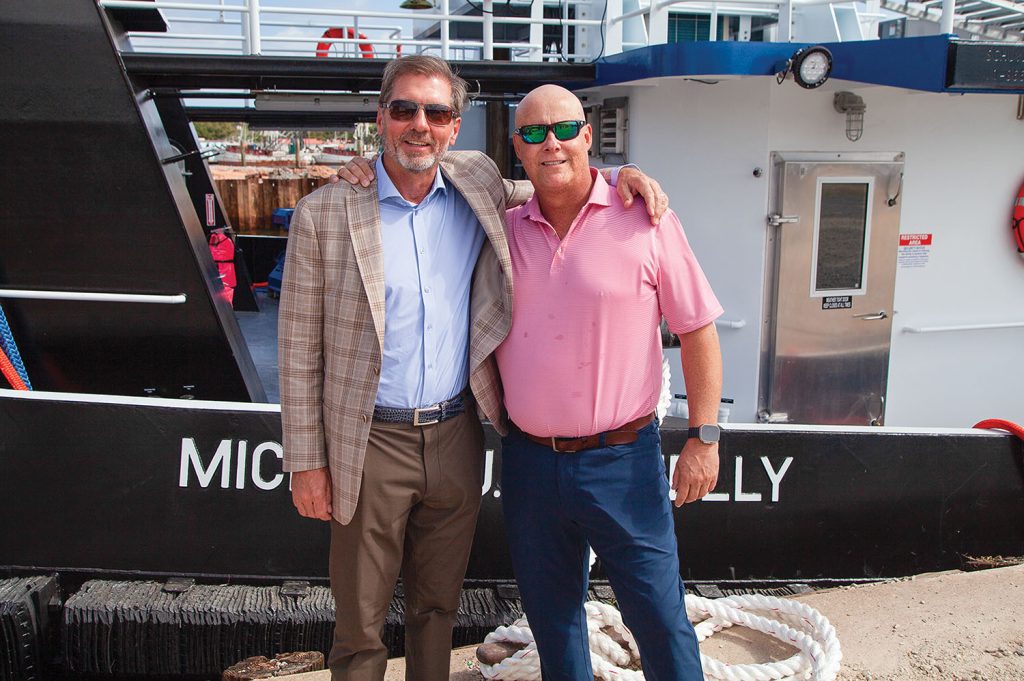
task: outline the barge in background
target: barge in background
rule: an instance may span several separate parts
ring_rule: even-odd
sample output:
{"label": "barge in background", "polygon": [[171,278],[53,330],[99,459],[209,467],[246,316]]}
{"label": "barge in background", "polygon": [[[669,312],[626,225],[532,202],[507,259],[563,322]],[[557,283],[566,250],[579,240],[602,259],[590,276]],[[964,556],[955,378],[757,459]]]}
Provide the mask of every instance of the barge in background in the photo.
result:
{"label": "barge in background", "polygon": [[[831,81],[808,91],[774,76],[805,43],[736,41],[655,45],[622,52],[624,19],[607,23],[606,57],[596,63],[462,61],[458,66],[485,96],[467,112],[460,143],[486,149],[510,174],[509,105],[539,82],[564,82],[584,96],[598,135],[594,163],[636,162],[665,185],[728,315],[720,325],[733,423],[724,427],[720,484],[710,497],[676,512],[685,579],[703,594],[755,587],[789,593],[809,585],[882,578],[960,567],[965,556],[1024,554],[1024,473],[1021,442],[1006,434],[961,428],[991,415],[1024,422],[1019,355],[1024,267],[1007,226],[1023,170],[1024,126],[1013,109],[1023,90],[1024,46],[1017,42],[977,43],[941,36],[826,44],[832,58]],[[281,433],[266,320],[274,305],[253,293],[254,265],[236,256],[238,287],[230,304],[207,246],[210,232],[229,227],[189,121],[237,115],[262,126],[313,127],[365,120],[373,111],[202,109],[184,98],[202,88],[350,92],[371,91],[384,65],[379,60],[161,54],[133,51],[134,32],[165,31],[165,15],[145,3],[48,0],[4,5],[2,136],[16,170],[2,173],[0,300],[35,391],[0,391],[0,620],[0,678],[41,678],[50,673],[101,675],[215,674],[244,655],[327,647],[333,613],[325,590],[327,527],[296,515],[280,465]],[[488,429],[482,511],[457,636],[468,644],[511,617],[518,606],[500,516],[500,443]],[[590,3],[575,3],[574,41],[596,46]],[[669,417],[663,432],[667,461],[681,449],[685,422]],[[401,654],[401,587],[388,618],[387,641]],[[859,142],[846,137],[858,101],[865,106]],[[63,51],[38,51],[54,35],[62,36]],[[665,8],[649,10],[655,39]],[[812,27],[815,4],[793,25]],[[678,348],[665,350],[678,381]],[[58,176],[46,158],[64,158]]]}

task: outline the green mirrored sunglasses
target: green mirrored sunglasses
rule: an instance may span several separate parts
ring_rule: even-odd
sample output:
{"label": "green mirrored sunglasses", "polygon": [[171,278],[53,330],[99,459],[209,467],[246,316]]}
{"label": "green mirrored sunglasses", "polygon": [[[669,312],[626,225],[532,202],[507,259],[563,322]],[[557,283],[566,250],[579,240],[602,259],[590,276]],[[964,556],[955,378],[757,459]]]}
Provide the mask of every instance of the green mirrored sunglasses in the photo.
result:
{"label": "green mirrored sunglasses", "polygon": [[514,134],[519,135],[527,144],[538,144],[543,142],[546,138],[549,130],[553,132],[556,139],[560,141],[566,141],[576,138],[587,123],[582,120],[568,120],[549,124],[539,124],[522,126],[514,130]]}

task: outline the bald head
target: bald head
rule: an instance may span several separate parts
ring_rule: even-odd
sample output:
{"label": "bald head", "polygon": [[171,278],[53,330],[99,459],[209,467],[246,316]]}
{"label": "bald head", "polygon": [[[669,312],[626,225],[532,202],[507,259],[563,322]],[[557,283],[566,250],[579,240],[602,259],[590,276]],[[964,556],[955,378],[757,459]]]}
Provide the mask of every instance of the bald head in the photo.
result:
{"label": "bald head", "polygon": [[[536,195],[545,214],[559,210],[559,206],[568,207],[572,213],[578,211],[589,195],[593,180],[590,172],[588,152],[592,139],[592,131],[586,120],[581,102],[573,93],[557,85],[546,84],[534,89],[521,101],[516,112],[517,134],[513,136],[514,148],[535,188]],[[525,138],[522,128],[529,128],[530,134]],[[538,133],[544,133],[544,138],[540,140]]]}
{"label": "bald head", "polygon": [[560,86],[551,84],[545,84],[534,89],[523,98],[517,108],[515,120],[517,126],[527,125],[539,122],[550,112],[558,112],[561,117],[554,120],[576,119],[581,120],[585,119],[582,105],[578,97],[568,90]]}

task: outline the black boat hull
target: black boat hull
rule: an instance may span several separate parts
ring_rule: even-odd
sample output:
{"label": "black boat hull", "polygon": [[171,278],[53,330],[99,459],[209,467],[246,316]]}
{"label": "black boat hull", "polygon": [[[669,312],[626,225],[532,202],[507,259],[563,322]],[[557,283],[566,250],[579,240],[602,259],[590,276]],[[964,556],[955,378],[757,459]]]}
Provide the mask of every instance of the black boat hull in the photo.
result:
{"label": "black boat hull", "polygon": [[[4,474],[0,479],[0,567],[73,571],[87,576],[136,575],[191,575],[220,580],[322,579],[326,576],[328,532],[324,523],[299,517],[291,505],[288,476],[281,473],[280,419],[277,405],[2,392],[0,406]],[[1009,435],[967,430],[942,431],[749,425],[727,425],[721,445],[721,474],[714,495],[675,511],[684,578],[691,580],[857,578],[892,577],[960,567],[965,555],[1024,555],[1024,486],[1020,442]],[[500,501],[500,438],[487,427],[483,505],[467,577],[480,580],[511,580]],[[668,464],[683,444],[682,420],[668,419],[663,429],[663,446]]]}

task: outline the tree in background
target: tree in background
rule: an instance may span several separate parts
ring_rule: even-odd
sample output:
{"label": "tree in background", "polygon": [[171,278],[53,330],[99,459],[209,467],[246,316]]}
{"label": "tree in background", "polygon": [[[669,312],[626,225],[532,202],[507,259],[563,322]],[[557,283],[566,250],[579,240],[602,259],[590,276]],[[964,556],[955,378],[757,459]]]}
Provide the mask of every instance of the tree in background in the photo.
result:
{"label": "tree in background", "polygon": [[234,141],[238,139],[238,124],[231,122],[196,122],[194,124],[197,135],[206,140],[230,140]]}

